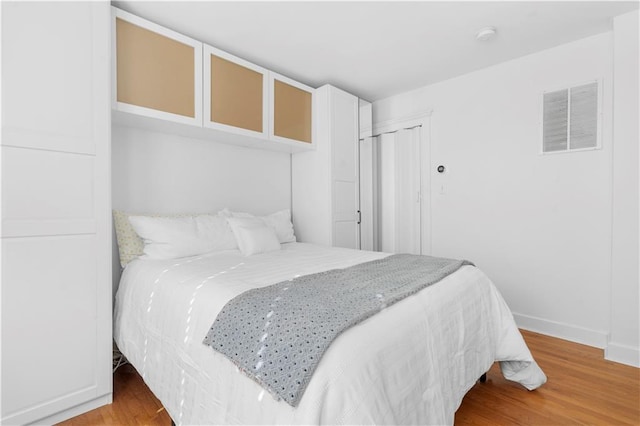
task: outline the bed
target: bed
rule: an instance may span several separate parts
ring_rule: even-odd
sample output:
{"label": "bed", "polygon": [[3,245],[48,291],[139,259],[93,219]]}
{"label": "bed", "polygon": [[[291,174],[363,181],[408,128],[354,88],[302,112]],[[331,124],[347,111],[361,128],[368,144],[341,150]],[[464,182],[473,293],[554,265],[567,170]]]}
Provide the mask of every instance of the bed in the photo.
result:
{"label": "bed", "polygon": [[115,303],[114,338],[119,348],[164,406],[176,424],[453,424],[455,413],[465,394],[495,361],[500,361],[503,375],[531,390],[543,384],[547,379],[534,360],[515,324],[511,312],[492,282],[476,267],[467,265],[433,285],[388,307],[338,336],[325,353],[297,408],[275,398],[256,382],[240,372],[230,360],[202,342],[222,307],[233,298],[251,289],[266,286],[297,277],[338,268],[344,268],[382,258],[389,254],[327,247],[291,242],[282,245],[281,250],[250,256],[243,256],[239,250],[223,250],[208,254],[168,260],[136,259],[129,263],[123,272]]}

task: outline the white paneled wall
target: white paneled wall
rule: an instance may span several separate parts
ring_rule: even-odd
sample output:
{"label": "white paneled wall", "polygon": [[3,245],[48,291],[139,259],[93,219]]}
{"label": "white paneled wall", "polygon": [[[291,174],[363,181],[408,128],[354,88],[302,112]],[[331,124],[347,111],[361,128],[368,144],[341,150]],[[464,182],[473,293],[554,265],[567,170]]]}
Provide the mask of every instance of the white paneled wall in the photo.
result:
{"label": "white paneled wall", "polygon": [[109,3],[76,2],[62,3],[2,2],[2,298],[1,321],[2,327],[1,424],[54,423],[111,402],[112,389],[111,374],[112,349],[111,320],[110,119],[109,100]]}

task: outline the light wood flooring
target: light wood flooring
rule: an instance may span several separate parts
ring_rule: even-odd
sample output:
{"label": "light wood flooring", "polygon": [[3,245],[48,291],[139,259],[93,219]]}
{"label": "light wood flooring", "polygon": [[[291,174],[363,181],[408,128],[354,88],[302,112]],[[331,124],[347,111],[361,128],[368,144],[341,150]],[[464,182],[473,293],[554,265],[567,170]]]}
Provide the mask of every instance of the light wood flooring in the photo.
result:
{"label": "light wood flooring", "polygon": [[[601,425],[640,425],[640,369],[604,360],[602,350],[530,332],[522,331],[523,335],[534,357],[548,377],[548,382],[538,390],[528,391],[515,383],[507,381],[502,377],[497,364],[492,367],[485,383],[478,383],[468,392],[456,414],[455,425],[569,425],[578,424]],[[170,419],[160,403],[151,393],[133,367],[127,365],[118,369],[114,376],[114,401],[112,405],[103,407],[61,423],[66,426],[105,425],[170,425]]]}

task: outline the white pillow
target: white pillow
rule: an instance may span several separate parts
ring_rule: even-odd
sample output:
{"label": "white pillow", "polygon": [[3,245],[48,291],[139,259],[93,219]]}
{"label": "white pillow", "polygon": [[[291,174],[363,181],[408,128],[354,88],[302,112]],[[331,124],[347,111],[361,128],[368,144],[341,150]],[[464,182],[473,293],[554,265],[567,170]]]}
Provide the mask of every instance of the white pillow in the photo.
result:
{"label": "white pillow", "polygon": [[285,209],[261,218],[265,223],[274,229],[280,243],[296,242],[293,225],[291,219],[291,213],[289,209]]}
{"label": "white pillow", "polygon": [[135,231],[143,240],[145,257],[155,259],[171,259],[197,255],[222,250],[237,248],[235,237],[223,217],[209,215],[201,215],[188,217],[168,218],[141,216],[130,216],[129,220]]}
{"label": "white pillow", "polygon": [[202,238],[212,242],[215,251],[222,250],[237,249],[238,247],[235,236],[225,217],[209,215],[200,215],[195,218],[198,235]]}
{"label": "white pillow", "polygon": [[274,251],[281,249],[280,243],[273,228],[266,225],[263,221],[258,218],[227,218],[228,222],[236,238],[237,243],[241,252],[246,256]]}
{"label": "white pillow", "polygon": [[289,209],[282,210],[269,215],[261,217],[257,217],[245,212],[232,212],[225,208],[218,214],[223,217],[246,218],[254,218],[259,219],[274,230],[280,243],[295,242],[296,240],[293,225],[291,221],[291,213]]}

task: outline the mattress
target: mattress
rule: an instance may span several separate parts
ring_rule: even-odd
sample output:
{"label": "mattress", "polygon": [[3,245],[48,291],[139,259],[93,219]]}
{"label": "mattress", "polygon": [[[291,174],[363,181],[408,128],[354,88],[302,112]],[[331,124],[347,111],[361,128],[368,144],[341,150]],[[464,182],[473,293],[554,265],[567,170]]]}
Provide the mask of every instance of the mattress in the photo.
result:
{"label": "mattress", "polygon": [[230,299],[250,289],[269,285],[303,275],[350,266],[388,256],[382,253],[323,247],[300,243],[282,244],[282,250],[248,257],[233,249],[179,260],[134,260],[124,270],[116,298],[114,321],[114,337],[120,350],[139,372],[151,390],[160,400],[176,424],[451,424],[464,395],[495,361],[500,361],[504,376],[532,390],[544,383],[546,378],[533,359],[503,299],[491,281],[477,267],[465,266],[439,282],[393,305],[341,334],[326,351],[297,408],[275,399],[258,384],[238,370],[231,361],[202,342],[218,313]]}

